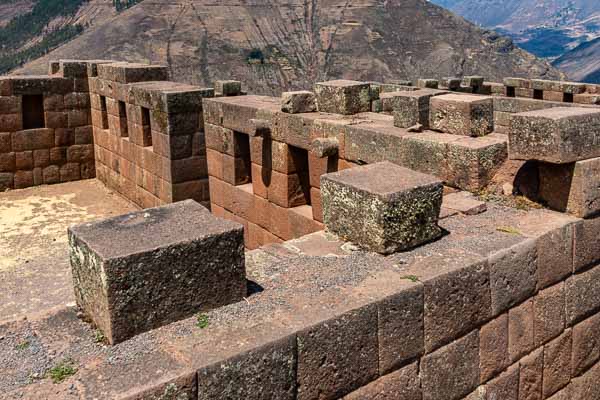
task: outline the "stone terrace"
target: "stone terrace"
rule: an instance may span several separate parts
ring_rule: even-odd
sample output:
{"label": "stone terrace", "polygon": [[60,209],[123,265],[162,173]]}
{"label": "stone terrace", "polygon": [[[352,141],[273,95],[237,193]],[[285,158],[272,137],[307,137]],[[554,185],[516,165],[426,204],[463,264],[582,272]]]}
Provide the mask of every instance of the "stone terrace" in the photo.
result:
{"label": "stone terrace", "polygon": [[[67,126],[50,131],[43,145],[27,123],[47,124],[50,113],[45,107],[55,80],[88,94],[96,173],[99,180],[145,210],[69,228],[76,306],[67,301],[44,313],[33,314],[27,296],[18,297],[14,309],[23,311],[0,324],[0,390],[6,398],[229,399],[374,399],[445,400],[600,399],[600,172],[598,168],[600,117],[596,85],[509,78],[503,83],[489,83],[479,76],[380,83],[341,80],[317,83],[313,91],[287,92],[280,98],[246,95],[237,81],[219,81],[212,90],[168,82],[165,67],[100,61],[67,60],[51,64],[51,76],[32,78],[35,90],[23,94],[17,89],[26,78],[1,78],[1,101],[11,106],[0,110],[1,131],[4,187],[11,188],[31,173],[33,184],[43,183],[46,168],[70,169],[75,159],[19,169],[13,161],[37,150],[73,153],[74,142],[56,143],[58,129],[71,132],[66,87],[60,93]],[[18,144],[22,137],[29,138],[27,151]],[[53,257],[68,259],[64,248]],[[212,214],[196,203],[191,198],[211,208]]]}

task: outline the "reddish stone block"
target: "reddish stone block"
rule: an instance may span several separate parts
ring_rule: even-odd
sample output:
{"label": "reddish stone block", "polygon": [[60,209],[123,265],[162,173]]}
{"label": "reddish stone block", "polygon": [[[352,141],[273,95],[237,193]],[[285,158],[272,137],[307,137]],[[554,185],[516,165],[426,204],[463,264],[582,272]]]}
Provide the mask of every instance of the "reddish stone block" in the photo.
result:
{"label": "reddish stone block", "polygon": [[546,345],[544,347],[543,391],[544,398],[548,397],[564,387],[569,383],[571,376],[571,364],[572,342],[572,331],[569,329],[563,334]]}
{"label": "reddish stone block", "polygon": [[519,399],[528,400],[542,400],[543,359],[543,349],[539,349],[522,358],[519,363],[520,367],[519,388]]}
{"label": "reddish stone block", "polygon": [[266,199],[255,195],[253,199],[253,211],[251,214],[251,222],[252,222],[266,229],[266,230],[270,230],[271,222],[271,209],[269,201]]}
{"label": "reddish stone block", "polygon": [[537,269],[537,283],[538,289],[542,289],[560,281],[572,273],[573,267],[573,234],[574,224],[570,223],[545,234],[537,239],[537,252],[538,256]]}
{"label": "reddish stone block", "polygon": [[12,173],[0,173],[0,191],[4,191],[8,189],[12,189],[14,186],[14,174]]}
{"label": "reddish stone block", "polygon": [[479,347],[480,355],[480,383],[484,383],[491,379],[506,368],[510,363],[508,348],[509,335],[508,334],[508,314],[504,313],[499,316],[482,327],[480,331],[480,343]]}
{"label": "reddish stone block", "polygon": [[288,215],[289,209],[281,207],[273,203],[269,202],[269,212],[270,216],[269,231],[274,234],[278,237],[284,240],[290,240],[294,238],[292,234],[289,220]]}
{"label": "reddish stone block", "polygon": [[145,147],[152,146],[152,133],[150,125],[141,125],[130,122],[128,124],[120,118],[119,124],[119,128],[120,136],[123,137],[129,136],[131,142],[139,146]]}
{"label": "reddish stone block", "polygon": [[530,300],[516,307],[509,310],[509,336],[508,347],[510,358],[513,363],[534,349],[535,345],[534,340],[534,332],[533,301]]}
{"label": "reddish stone block", "polygon": [[0,96],[0,114],[9,114],[13,113],[16,114],[21,112],[21,96]]}
{"label": "reddish stone block", "polygon": [[34,150],[33,153],[33,158],[34,166],[37,167],[45,167],[49,165],[50,163],[50,158],[49,149],[40,149],[38,150]]}
{"label": "reddish stone block", "polygon": [[68,163],[61,166],[59,171],[60,177],[60,182],[65,182],[79,180],[81,176],[80,165],[77,163]]}
{"label": "reddish stone block", "polygon": [[262,166],[266,166],[267,169],[271,163],[271,140],[268,138],[264,138],[259,136],[255,136],[250,138],[250,154],[252,163]]}
{"label": "reddish stone block", "polygon": [[94,161],[94,146],[91,144],[87,144],[85,145],[75,145],[68,147],[67,152],[67,161],[70,162],[79,163],[87,161]]}
{"label": "reddish stone block", "polygon": [[17,171],[14,175],[14,188],[16,189],[20,189],[30,187],[34,185],[33,175],[33,171]]}
{"label": "reddish stone block", "polygon": [[23,123],[21,114],[0,114],[0,125],[3,131],[10,132],[18,131],[23,129]]}
{"label": "reddish stone block", "polygon": [[93,144],[93,130],[92,126],[84,126],[82,127],[78,127],[74,129],[74,144]]}
{"label": "reddish stone block", "polygon": [[43,183],[46,184],[53,184],[58,183],[60,182],[59,167],[55,165],[51,165],[43,169],[42,174]]}
{"label": "reddish stone block", "polygon": [[43,174],[42,169],[41,167],[37,167],[33,169],[33,185],[36,186],[43,184]]}
{"label": "reddish stone block", "polygon": [[80,170],[81,179],[91,179],[96,177],[95,163],[92,161],[88,161],[86,162],[82,162],[81,165],[81,172]]}
{"label": "reddish stone block", "polygon": [[234,186],[233,188],[228,209],[237,216],[249,221],[252,219],[253,208],[254,202],[254,196],[252,192],[252,184],[244,184],[246,185]]}
{"label": "reddish stone block", "polygon": [[582,222],[574,226],[574,271],[578,271],[592,265],[600,260],[600,253],[598,250],[600,247],[600,217],[595,217],[597,218],[582,221]]}
{"label": "reddish stone block", "polygon": [[[171,160],[170,163],[170,176],[160,175],[163,179],[173,183],[180,183],[193,180],[204,179],[208,177],[207,159],[205,157],[197,156],[176,160]],[[162,157],[158,156],[163,167],[168,167],[169,163],[169,160]]]}
{"label": "reddish stone block", "polygon": [[207,163],[207,171],[209,176],[217,178],[223,180],[223,154],[211,149],[206,149]]}
{"label": "reddish stone block", "polygon": [[15,153],[15,165],[17,170],[29,170],[33,169],[34,164],[33,161],[33,152],[31,151],[25,151],[23,152],[19,152]]}
{"label": "reddish stone block", "polygon": [[414,363],[386,375],[355,391],[344,397],[343,400],[422,400],[418,364]]}
{"label": "reddish stone block", "polygon": [[561,334],[565,328],[565,300],[564,283],[562,282],[540,291],[534,299],[534,334],[535,346],[538,347]]}
{"label": "reddish stone block", "polygon": [[321,193],[319,189],[311,187],[310,191],[312,211],[313,213],[313,219],[319,222],[323,223],[323,209],[322,204]]}
{"label": "reddish stone block", "polygon": [[40,149],[47,149],[53,147],[55,144],[54,133],[53,129],[42,128],[40,129],[35,129],[13,132],[12,137],[12,142],[13,152]]}
{"label": "reddish stone block", "polygon": [[58,147],[61,146],[69,146],[75,144],[75,130],[67,128],[58,128],[54,130],[54,137],[55,141],[54,145]]}
{"label": "reddish stone block", "polygon": [[271,182],[268,188],[268,197],[269,201],[285,208],[289,208],[301,205],[307,204],[307,200],[310,195],[309,188],[308,175],[295,173],[293,174],[283,174],[275,171],[271,171]]}
{"label": "reddish stone block", "polygon": [[251,163],[249,157],[234,157],[223,153],[223,179],[224,181],[233,185],[242,185],[250,182],[251,178]]}
{"label": "reddish stone block", "polygon": [[338,171],[339,169],[338,165],[339,159],[336,157],[329,157],[321,158],[314,156],[311,152],[308,155],[309,169],[308,167],[309,173],[310,186],[316,188],[320,188],[320,177],[325,174]]}
{"label": "reddish stone block", "polygon": [[271,175],[271,171],[256,164],[252,163],[251,166],[253,193],[257,196],[264,198],[268,198],[268,187],[270,184]]}
{"label": "reddish stone block", "polygon": [[574,326],[572,332],[572,367],[571,376],[573,377],[581,375],[589,368],[595,364],[600,360],[600,337],[598,334],[600,331],[600,312],[591,317]]}
{"label": "reddish stone block", "polygon": [[227,184],[217,178],[210,176],[209,181],[210,201],[220,207],[224,207],[225,203],[224,195],[225,193],[224,185]]}
{"label": "reddish stone block", "polygon": [[[297,172],[308,171],[307,158],[307,151],[276,141],[271,141],[271,148],[270,169],[285,174],[291,174]],[[268,164],[263,163],[263,166],[269,167]]]}
{"label": "reddish stone block", "polygon": [[[208,179],[199,179],[186,182],[173,184],[172,187],[172,201],[175,202],[190,199],[192,199],[200,203],[204,203],[205,201],[209,200]],[[163,199],[162,196],[159,189],[159,198]]]}
{"label": "reddish stone block", "polygon": [[156,132],[152,132],[152,146],[154,151],[158,154],[170,159],[181,159],[191,157],[193,152],[192,149],[192,143],[193,137],[189,135],[171,136]]}
{"label": "reddish stone block", "polygon": [[0,132],[0,153],[7,153],[12,151],[11,134],[10,132]]}
{"label": "reddish stone block", "polygon": [[292,237],[297,238],[319,231],[324,230],[324,225],[321,223],[313,219],[312,207],[308,205],[303,205],[296,207],[290,208],[288,215],[291,233]]}
{"label": "reddish stone block", "polygon": [[67,147],[54,147],[50,149],[50,162],[53,164],[62,164],[66,163],[67,159]]}
{"label": "reddish stone block", "polygon": [[15,153],[11,152],[7,153],[0,153],[0,172],[14,172],[16,169],[15,157]]}
{"label": "reddish stone block", "polygon": [[68,114],[63,111],[45,111],[45,127],[50,128],[64,128],[68,127]]}

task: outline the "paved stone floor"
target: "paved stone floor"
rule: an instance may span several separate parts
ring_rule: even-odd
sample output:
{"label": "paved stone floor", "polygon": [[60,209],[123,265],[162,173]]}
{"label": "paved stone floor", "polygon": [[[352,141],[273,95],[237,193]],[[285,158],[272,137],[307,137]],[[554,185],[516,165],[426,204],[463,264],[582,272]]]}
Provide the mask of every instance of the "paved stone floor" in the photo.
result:
{"label": "paved stone floor", "polygon": [[4,321],[31,316],[74,302],[68,256],[67,239],[67,228],[71,225],[125,213],[135,209],[135,206],[103,186],[99,181],[94,179],[54,185],[42,186],[0,193],[0,323]]}

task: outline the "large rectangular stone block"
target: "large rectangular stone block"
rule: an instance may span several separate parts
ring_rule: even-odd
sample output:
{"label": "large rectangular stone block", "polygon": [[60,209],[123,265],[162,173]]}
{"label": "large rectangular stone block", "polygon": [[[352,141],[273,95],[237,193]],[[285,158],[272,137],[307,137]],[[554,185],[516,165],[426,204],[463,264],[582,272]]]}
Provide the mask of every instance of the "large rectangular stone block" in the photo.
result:
{"label": "large rectangular stone block", "polygon": [[539,198],[552,209],[573,214],[578,217],[587,218],[600,213],[600,157],[566,164],[539,163]]}
{"label": "large rectangular stone block", "polygon": [[370,105],[371,97],[369,84],[365,82],[352,81],[348,80],[334,80],[315,84],[314,90],[316,97],[318,111],[337,114],[350,115],[370,111]]}
{"label": "large rectangular stone block", "polygon": [[190,316],[197,312],[211,309],[240,300],[246,295],[243,232],[240,225],[219,219],[211,215],[209,211],[194,201],[190,200],[162,207],[134,212],[102,221],[74,226],[69,229],[70,256],[77,304],[113,345],[137,334]]}
{"label": "large rectangular stone block", "polygon": [[552,163],[563,164],[600,156],[600,110],[592,108],[560,107],[514,114],[511,119],[509,131],[509,157],[513,159],[545,161]]}
{"label": "large rectangular stone block", "polygon": [[437,224],[441,207],[443,187],[441,181],[435,177],[410,170],[388,162],[381,162],[321,176],[321,186],[325,225],[333,232],[341,237],[369,250],[385,254],[414,247],[439,237],[441,230]]}
{"label": "large rectangular stone block", "polygon": [[399,93],[393,98],[392,103],[394,119],[394,126],[402,128],[408,128],[419,124],[427,128],[429,124],[429,109],[430,99],[441,92],[429,89],[421,89],[421,90]]}
{"label": "large rectangular stone block", "polygon": [[493,131],[493,123],[494,119],[493,110],[493,99],[490,97],[468,95],[446,94],[441,96],[432,97],[430,103],[429,126],[433,129],[447,133],[468,136],[483,136]]}

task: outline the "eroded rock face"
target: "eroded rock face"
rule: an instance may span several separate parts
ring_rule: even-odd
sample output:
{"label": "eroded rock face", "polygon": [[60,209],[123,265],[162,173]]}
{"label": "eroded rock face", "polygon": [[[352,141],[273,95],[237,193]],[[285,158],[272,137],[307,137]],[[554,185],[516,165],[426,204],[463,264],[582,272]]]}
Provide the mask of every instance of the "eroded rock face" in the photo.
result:
{"label": "eroded rock face", "polygon": [[363,82],[345,80],[335,80],[332,81],[317,83],[314,88],[317,101],[317,107],[320,112],[334,113],[335,114],[350,115],[370,111],[371,93],[370,84]]}
{"label": "eroded rock face", "polygon": [[450,94],[438,96],[431,99],[431,105],[429,117],[429,126],[433,129],[452,134],[477,137],[485,135],[492,132],[494,127],[493,100],[491,97],[485,97],[461,94],[462,95]]}
{"label": "eroded rock face", "polygon": [[120,342],[140,333],[190,316],[199,311],[211,309],[240,300],[246,295],[243,231],[240,225],[213,217],[208,210],[191,200],[162,207],[135,212],[103,221],[74,226],[69,229],[70,256],[77,304],[112,344]]}
{"label": "eroded rock face", "polygon": [[388,162],[382,162],[326,175],[321,178],[321,185],[325,223],[328,229],[342,237],[372,251],[387,254],[413,247],[436,238],[442,233],[437,223],[441,206],[443,188],[441,181],[431,176],[419,173]]}

